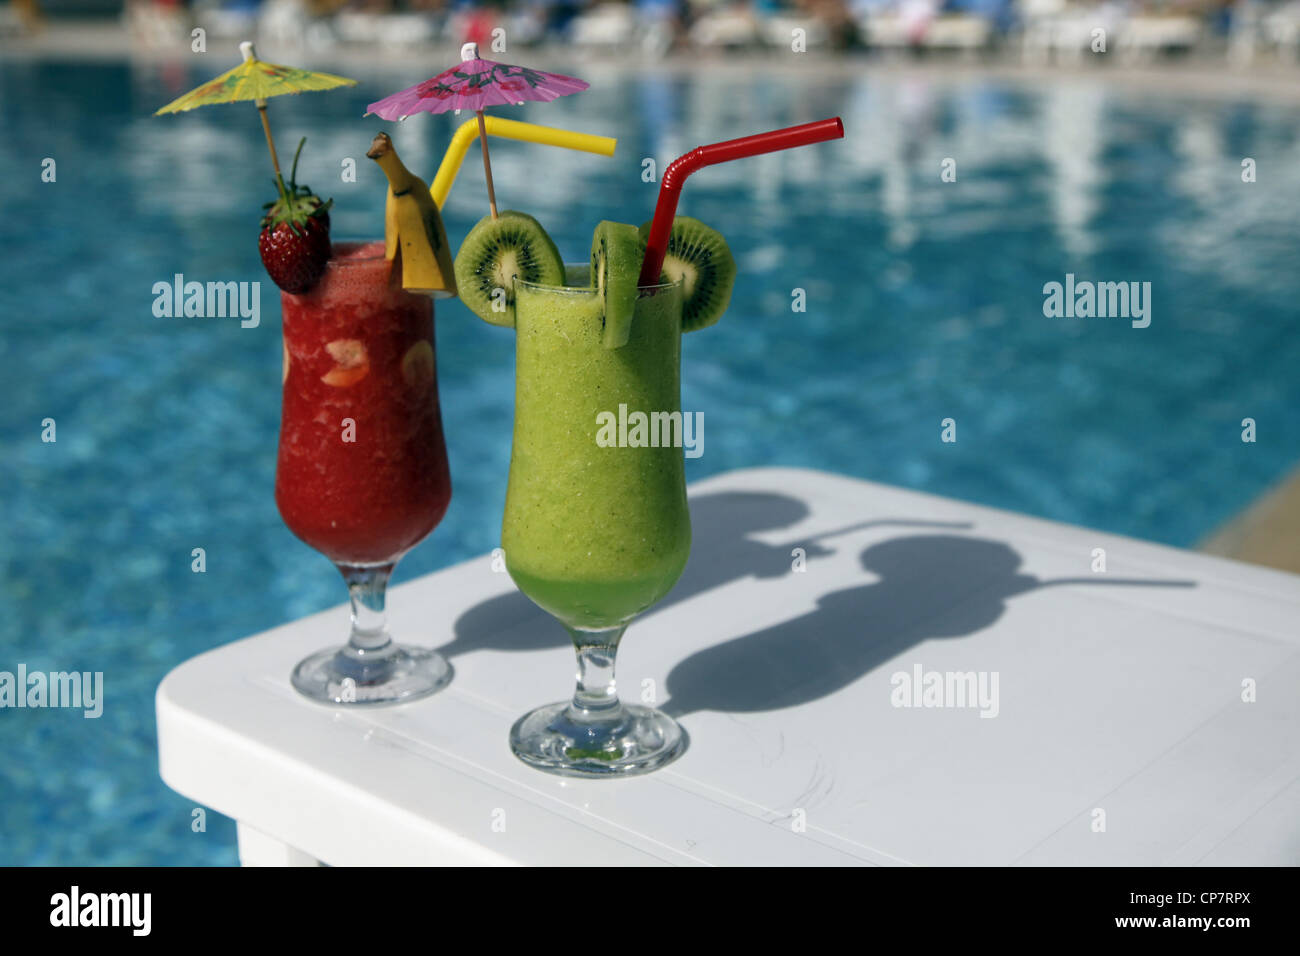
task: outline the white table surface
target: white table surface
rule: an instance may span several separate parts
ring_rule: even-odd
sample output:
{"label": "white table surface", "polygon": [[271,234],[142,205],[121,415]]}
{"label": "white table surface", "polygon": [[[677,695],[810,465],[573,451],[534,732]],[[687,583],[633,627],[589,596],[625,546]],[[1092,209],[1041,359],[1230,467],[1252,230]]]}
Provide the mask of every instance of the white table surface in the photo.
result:
{"label": "white table surface", "polygon": [[[526,709],[570,694],[575,663],[562,628],[521,596],[488,555],[399,586],[389,596],[390,627],[402,641],[443,647],[456,671],[449,689],[419,702],[370,710],[327,707],[299,698],[287,681],[296,661],[347,634],[345,605],[216,649],[173,669],[156,693],[161,774],[174,790],[239,821],[241,857],[249,864],[1126,864],[1300,864],[1300,576],[824,473],[759,468],[718,476],[691,487],[695,545],[679,588],[628,630],[619,658],[619,686],[626,700],[650,694],[688,729],[691,747],[677,763],[643,778],[581,781],[539,773],[516,761],[506,744],[509,726]],[[998,709],[992,720],[969,708],[901,708],[891,704],[892,674],[923,670],[998,673]],[[790,570],[796,547],[807,550],[806,571]],[[1106,572],[1092,571],[1096,548],[1105,548]],[[1254,681],[1255,702],[1243,701],[1243,681]]]}

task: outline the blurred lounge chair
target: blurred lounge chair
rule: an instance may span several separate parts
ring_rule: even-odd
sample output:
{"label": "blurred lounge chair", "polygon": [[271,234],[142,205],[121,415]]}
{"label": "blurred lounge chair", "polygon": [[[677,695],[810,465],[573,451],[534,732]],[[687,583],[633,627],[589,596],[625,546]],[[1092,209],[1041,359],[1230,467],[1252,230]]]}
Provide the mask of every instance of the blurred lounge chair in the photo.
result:
{"label": "blurred lounge chair", "polygon": [[[546,34],[546,8],[540,3],[530,4],[506,14],[503,19],[503,25],[506,30],[510,47],[532,47],[544,42]],[[443,37],[450,37],[448,33],[444,30]],[[493,53],[485,53],[487,57]]]}
{"label": "blurred lounge chair", "polygon": [[257,19],[257,35],[266,47],[278,49],[298,49],[305,45],[310,21],[306,5],[300,0],[268,0],[262,6]]}
{"label": "blurred lounge chair", "polygon": [[245,2],[233,3],[220,0],[199,0],[192,6],[195,22],[206,28],[208,40],[221,39],[246,39],[257,34],[258,13],[256,4]]}
{"label": "blurred lounge chair", "polygon": [[632,9],[628,5],[617,3],[598,4],[588,12],[576,16],[569,22],[570,42],[576,46],[606,48],[626,48],[633,45],[636,31],[637,19]]}
{"label": "blurred lounge chair", "polygon": [[758,24],[760,37],[765,44],[772,47],[789,49],[794,35],[793,31],[797,28],[805,30],[805,47],[809,50],[825,48],[830,44],[830,30],[821,20],[775,14],[761,19]]}
{"label": "blurred lounge chair", "polygon": [[651,57],[659,58],[666,54],[673,45],[677,36],[676,14],[673,4],[651,0],[642,0],[634,6],[618,3],[601,4],[587,12],[576,16],[568,23],[569,41],[575,46],[620,50],[637,50]]}
{"label": "blurred lounge chair", "polygon": [[1112,50],[1124,20],[1124,14],[1116,4],[1106,3],[1090,6],[1068,5],[1062,0],[1026,0],[1022,5],[1024,24],[1022,39],[1022,52],[1026,61],[1038,63],[1054,60],[1079,62],[1087,55],[1093,55],[1094,31],[1100,29],[1105,31],[1106,51]]}
{"label": "blurred lounge chair", "polygon": [[422,13],[391,13],[379,14],[366,11],[343,10],[333,18],[333,31],[342,43],[361,45],[375,45],[388,49],[411,48],[429,44],[440,36],[439,22],[431,15]]}
{"label": "blurred lounge chair", "polygon": [[923,45],[929,49],[951,50],[968,52],[980,50],[989,46],[994,35],[993,25],[984,18],[976,15],[961,14],[957,15],[942,15],[932,23],[923,40]]}
{"label": "blurred lounge chair", "polygon": [[439,38],[438,24],[431,16],[421,13],[386,14],[381,20],[378,31],[378,41],[382,47],[391,49],[398,48],[410,49],[430,44]]}
{"label": "blurred lounge chair", "polygon": [[1254,61],[1262,43],[1262,32],[1260,4],[1254,0],[1239,0],[1229,11],[1228,26],[1227,58],[1230,62],[1239,66],[1248,66]]}
{"label": "blurred lounge chair", "polygon": [[1124,59],[1148,62],[1161,55],[1190,52],[1200,44],[1204,30],[1202,22],[1194,17],[1182,15],[1161,16],[1141,15],[1130,18],[1118,26],[1117,36],[1112,39],[1116,52]]}
{"label": "blurred lounge chair", "polygon": [[[735,3],[702,13],[691,27],[688,36],[692,45],[707,49],[742,49],[761,45],[763,38],[758,18],[751,7],[745,4]],[[788,45],[788,38],[782,45]],[[805,21],[810,24],[812,19]]]}
{"label": "blurred lounge chair", "polygon": [[190,32],[192,22],[189,12],[171,0],[160,2],[156,0],[128,0],[123,11],[123,19],[132,41],[146,47],[164,49],[174,46]]}
{"label": "blurred lounge chair", "polygon": [[1293,2],[1283,6],[1263,17],[1261,27],[1265,43],[1275,48],[1279,58],[1285,62],[1293,63],[1300,62],[1300,2]]}
{"label": "blurred lounge chair", "polygon": [[[1162,55],[1191,52],[1202,43],[1206,30],[1201,18],[1183,14],[1130,13],[1117,3],[1109,2],[1092,5],[1068,5],[1058,0],[1026,0],[1023,6],[1024,19],[1023,48],[1026,59],[1037,62],[1052,61],[1079,61],[1089,56],[1113,56],[1118,59],[1147,62]],[[1098,29],[1105,31],[1105,53],[1093,50]]]}
{"label": "blurred lounge chair", "polygon": [[889,50],[916,49],[974,52],[989,48],[995,36],[993,24],[984,17],[968,14],[947,14],[928,19],[892,12],[869,16],[859,21],[869,47]]}

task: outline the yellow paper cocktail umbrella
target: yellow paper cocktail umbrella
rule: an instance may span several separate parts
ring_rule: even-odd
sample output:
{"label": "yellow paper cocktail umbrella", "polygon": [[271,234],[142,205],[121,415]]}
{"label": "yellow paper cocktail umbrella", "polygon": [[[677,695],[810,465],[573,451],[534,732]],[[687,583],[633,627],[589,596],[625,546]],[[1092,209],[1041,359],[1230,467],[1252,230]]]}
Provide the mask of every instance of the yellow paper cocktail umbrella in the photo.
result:
{"label": "yellow paper cocktail umbrella", "polygon": [[348,78],[281,65],[259,60],[250,41],[243,41],[239,47],[245,62],[160,108],[154,115],[183,112],[207,105],[254,100],[259,111],[276,175],[280,180],[280,167],[267,116],[267,99],[276,96],[356,85],[356,81]]}

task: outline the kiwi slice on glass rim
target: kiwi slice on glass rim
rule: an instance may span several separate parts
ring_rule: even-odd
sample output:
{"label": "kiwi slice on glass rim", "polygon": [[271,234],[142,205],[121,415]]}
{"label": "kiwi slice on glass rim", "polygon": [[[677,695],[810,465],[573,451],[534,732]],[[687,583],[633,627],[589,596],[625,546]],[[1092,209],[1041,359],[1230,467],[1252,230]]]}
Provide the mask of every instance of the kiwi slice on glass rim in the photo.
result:
{"label": "kiwi slice on glass rim", "polygon": [[[698,330],[718,322],[728,306],[737,272],[736,263],[729,248],[720,233],[692,217],[676,216],[673,221],[662,268],[669,281],[683,280],[683,332]],[[643,241],[649,237],[651,222],[646,222],[638,230]]]}
{"label": "kiwi slice on glass rim", "polygon": [[459,297],[477,315],[489,324],[510,327],[515,325],[515,276],[527,282],[559,286],[564,284],[564,270],[558,248],[535,218],[519,211],[500,211],[497,220],[488,215],[477,223],[462,242],[454,263],[454,269]]}
{"label": "kiwi slice on glass rim", "polygon": [[645,243],[634,226],[610,221],[602,221],[597,226],[593,235],[591,254],[591,274],[592,286],[603,303],[604,323],[602,344],[607,348],[619,348],[626,344],[629,338],[638,292],[639,274],[644,257]]}

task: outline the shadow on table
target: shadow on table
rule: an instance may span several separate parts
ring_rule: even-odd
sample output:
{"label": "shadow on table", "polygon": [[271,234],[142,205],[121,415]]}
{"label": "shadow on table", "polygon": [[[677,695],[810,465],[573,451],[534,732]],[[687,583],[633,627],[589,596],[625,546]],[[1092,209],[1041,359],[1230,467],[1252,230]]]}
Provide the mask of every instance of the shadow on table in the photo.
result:
{"label": "shadow on table", "polygon": [[[749,576],[774,580],[792,572],[793,549],[802,548],[808,565],[835,552],[819,542],[870,527],[886,526],[967,529],[968,523],[897,519],[861,522],[780,545],[769,545],[753,539],[750,534],[794,526],[809,516],[808,506],[796,498],[773,492],[717,492],[698,495],[690,500],[693,546],[689,563],[676,587],[647,613],[652,613],[706,591]],[[482,649],[525,651],[569,645],[569,636],[561,625],[515,590],[481,602],[463,613],[454,624],[454,639],[439,649],[447,657]]]}
{"label": "shadow on table", "polygon": [[675,718],[699,711],[754,712],[796,706],[836,692],[923,639],[965,637],[994,623],[1006,611],[1008,599],[1037,589],[1059,585],[1194,587],[1194,581],[1149,579],[1077,578],[1042,580],[1019,571],[1023,557],[1004,542],[953,535],[926,535],[895,538],[867,547],[860,555],[862,567],[880,580],[821,596],[815,610],[799,617],[705,649],[676,664],[664,684],[669,700],[660,707]]}

